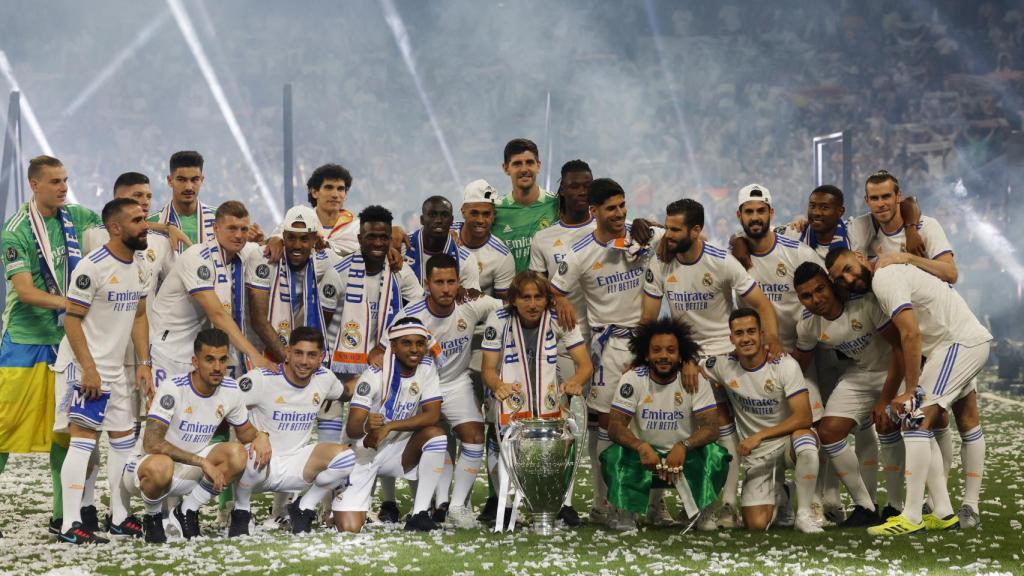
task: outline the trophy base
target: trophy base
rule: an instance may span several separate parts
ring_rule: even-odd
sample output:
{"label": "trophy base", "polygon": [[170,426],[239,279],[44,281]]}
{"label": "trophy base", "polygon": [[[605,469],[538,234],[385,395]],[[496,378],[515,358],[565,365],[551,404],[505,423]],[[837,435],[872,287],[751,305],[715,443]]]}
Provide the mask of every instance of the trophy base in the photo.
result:
{"label": "trophy base", "polygon": [[552,512],[546,512],[542,513],[536,513],[532,514],[532,521],[530,529],[532,533],[543,535],[552,535],[558,530],[557,521],[557,514]]}

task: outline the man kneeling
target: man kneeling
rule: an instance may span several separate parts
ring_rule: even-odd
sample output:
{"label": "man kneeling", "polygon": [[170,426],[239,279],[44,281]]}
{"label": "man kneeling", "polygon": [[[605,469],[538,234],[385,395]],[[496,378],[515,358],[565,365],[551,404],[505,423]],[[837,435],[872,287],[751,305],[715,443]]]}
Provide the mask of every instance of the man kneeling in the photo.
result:
{"label": "man kneeling", "polygon": [[432,360],[427,354],[429,333],[420,321],[414,318],[402,318],[388,330],[389,345],[385,353],[381,370],[371,365],[360,377],[351,404],[346,430],[346,437],[352,441],[357,462],[342,498],[334,500],[335,522],[339,530],[358,533],[364,524],[371,502],[373,485],[377,476],[418,480],[412,516],[405,525],[406,530],[428,531],[438,527],[429,515],[428,508],[443,469],[448,440],[437,423],[440,416],[442,399],[437,373]]}
{"label": "man kneeling", "polygon": [[163,503],[168,495],[185,496],[173,510],[173,518],[179,525],[182,536],[188,539],[200,535],[198,509],[226,486],[238,479],[246,465],[247,449],[239,442],[225,442],[211,445],[210,440],[219,425],[225,420],[235,428],[237,438],[243,443],[252,445],[257,467],[263,469],[271,459],[271,445],[267,434],[258,430],[248,419],[248,412],[235,381],[224,376],[230,362],[228,334],[214,327],[200,332],[194,343],[193,372],[159,381],[154,402],[150,410],[143,439],[144,454],[134,457],[125,467],[122,478],[124,488],[133,496],[142,496],[146,511],[143,521],[146,542],[166,543],[162,514]]}
{"label": "man kneeling", "polygon": [[315,507],[327,493],[342,484],[348,477],[355,463],[355,454],[343,443],[311,443],[312,430],[322,403],[326,400],[340,401],[345,395],[343,385],[332,372],[322,367],[324,356],[324,340],[319,328],[299,327],[291,332],[284,363],[275,370],[258,369],[248,373],[238,381],[238,388],[258,428],[269,433],[273,456],[268,466],[258,469],[256,454],[251,456],[235,492],[236,502],[231,517],[229,536],[248,535],[251,518],[250,503],[253,492],[293,492],[309,488],[302,498],[288,506],[292,533],[308,532],[315,517]]}

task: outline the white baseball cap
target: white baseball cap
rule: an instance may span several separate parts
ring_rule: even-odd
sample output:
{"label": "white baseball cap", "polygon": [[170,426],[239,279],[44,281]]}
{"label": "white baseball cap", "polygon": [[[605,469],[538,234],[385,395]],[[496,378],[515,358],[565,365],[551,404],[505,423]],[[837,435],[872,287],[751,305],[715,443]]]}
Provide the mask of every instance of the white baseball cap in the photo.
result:
{"label": "white baseball cap", "polygon": [[772,202],[770,192],[767,187],[755,183],[746,186],[740,189],[738,195],[738,202],[737,206],[740,207],[745,203],[749,201],[761,201],[771,206]]}
{"label": "white baseball cap", "polygon": [[463,193],[463,204],[478,203],[488,203],[495,204],[498,194],[496,189],[489,184],[486,180],[479,179],[472,182],[465,187]]}
{"label": "white baseball cap", "polygon": [[289,209],[285,215],[283,231],[302,233],[315,232],[320,235],[321,229],[319,219],[314,209],[308,206],[298,205]]}

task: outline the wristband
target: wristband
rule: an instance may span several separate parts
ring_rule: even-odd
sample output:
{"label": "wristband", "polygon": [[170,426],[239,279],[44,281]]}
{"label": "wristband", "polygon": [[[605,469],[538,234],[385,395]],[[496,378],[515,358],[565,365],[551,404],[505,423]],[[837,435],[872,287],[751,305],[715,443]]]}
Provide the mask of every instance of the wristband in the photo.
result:
{"label": "wristband", "polygon": [[136,366],[144,366],[152,368],[153,367],[153,363],[151,359],[150,359],[139,362],[137,362]]}

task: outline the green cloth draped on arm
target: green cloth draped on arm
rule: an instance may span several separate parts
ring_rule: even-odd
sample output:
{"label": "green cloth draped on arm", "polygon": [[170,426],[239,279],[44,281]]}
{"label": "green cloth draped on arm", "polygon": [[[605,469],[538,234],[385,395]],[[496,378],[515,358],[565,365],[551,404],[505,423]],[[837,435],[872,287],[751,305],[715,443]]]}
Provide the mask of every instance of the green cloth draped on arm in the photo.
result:
{"label": "green cloth draped on arm", "polygon": [[[658,478],[654,472],[643,467],[638,452],[614,443],[600,455],[603,477],[608,487],[607,499],[609,503],[619,508],[640,514],[647,513],[650,489],[675,488]],[[683,469],[683,475],[697,506],[702,510],[713,502],[725,483],[731,458],[724,448],[713,443],[687,451]],[[663,459],[668,453],[658,452]]]}

